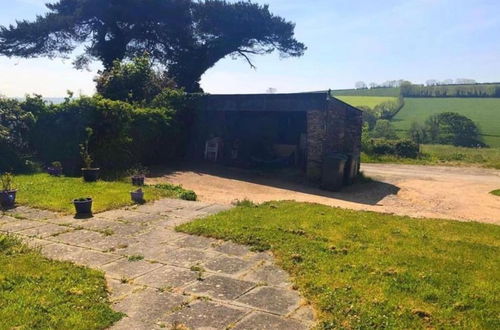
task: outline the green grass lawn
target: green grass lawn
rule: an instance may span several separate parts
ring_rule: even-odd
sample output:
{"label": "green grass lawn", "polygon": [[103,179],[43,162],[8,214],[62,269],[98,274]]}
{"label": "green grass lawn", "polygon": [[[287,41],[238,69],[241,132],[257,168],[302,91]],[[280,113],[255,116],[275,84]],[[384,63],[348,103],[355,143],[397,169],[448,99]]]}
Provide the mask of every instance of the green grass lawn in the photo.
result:
{"label": "green grass lawn", "polygon": [[362,152],[361,161],[365,163],[397,163],[404,164],[427,165],[467,166],[476,166],[500,169],[500,148],[467,148],[444,145],[421,145],[421,151],[422,155],[417,159],[405,158],[400,158],[393,156],[382,155],[380,156],[370,156]]}
{"label": "green grass lawn", "polygon": [[240,243],[252,245],[257,249],[269,249],[275,254],[278,264],[291,274],[296,287],[314,304],[319,314],[322,329],[366,329],[379,328],[420,329],[429,328],[500,329],[500,226],[452,221],[419,219],[367,212],[338,209],[320,205],[291,202],[270,202],[257,206],[241,206],[226,212],[180,226],[178,230],[189,233],[231,240]]}
{"label": "green grass lawn", "polygon": [[344,102],[356,107],[365,106],[373,109],[376,106],[380,104],[388,101],[392,101],[397,102],[397,98],[393,97],[379,96],[335,96],[339,99]]}
{"label": "green grass lawn", "polygon": [[405,135],[411,124],[415,121],[423,123],[429,116],[444,112],[455,112],[466,116],[475,122],[482,131],[484,142],[492,147],[500,147],[500,98],[405,98],[405,105],[401,111],[394,117],[392,122],[401,135]]}
{"label": "green grass lawn", "polygon": [[[17,191],[17,200],[18,204],[44,209],[66,213],[74,213],[74,207],[72,203],[73,199],[84,197],[93,197],[93,211],[96,213],[133,204],[129,192],[138,188],[124,181],[100,181],[93,183],[85,183],[81,178],[63,177],[53,177],[46,174],[33,174],[31,175],[19,175],[14,177],[14,184]],[[185,190],[177,186],[169,185],[162,185],[162,189],[151,187],[143,187],[145,195],[145,200],[150,201],[167,197],[176,198],[181,197]]]}
{"label": "green grass lawn", "polygon": [[110,307],[106,285],[103,273],[98,271],[76,266],[68,262],[53,261],[44,257],[38,252],[24,246],[12,237],[0,235],[0,329],[105,329],[121,318],[121,314],[113,311]]}

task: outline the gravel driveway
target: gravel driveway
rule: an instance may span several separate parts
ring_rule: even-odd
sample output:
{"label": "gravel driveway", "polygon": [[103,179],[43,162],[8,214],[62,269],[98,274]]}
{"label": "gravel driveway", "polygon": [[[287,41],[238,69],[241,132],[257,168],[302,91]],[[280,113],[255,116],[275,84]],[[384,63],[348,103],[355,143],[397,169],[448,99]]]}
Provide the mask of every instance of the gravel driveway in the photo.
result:
{"label": "gravel driveway", "polygon": [[500,224],[500,197],[489,194],[491,190],[500,189],[500,171],[489,169],[454,167],[379,164],[365,164],[361,167],[365,174],[376,182],[355,185],[336,193],[325,192],[312,186],[297,178],[284,178],[275,174],[262,173],[209,165],[183,165],[174,170],[158,171],[150,183],[166,181],[182,185],[197,192],[201,201],[225,204],[230,204],[233,200],[249,199],[255,202],[262,202],[270,200],[295,200],[303,202],[313,202],[334,206],[359,210],[366,210],[418,217],[428,217]]}

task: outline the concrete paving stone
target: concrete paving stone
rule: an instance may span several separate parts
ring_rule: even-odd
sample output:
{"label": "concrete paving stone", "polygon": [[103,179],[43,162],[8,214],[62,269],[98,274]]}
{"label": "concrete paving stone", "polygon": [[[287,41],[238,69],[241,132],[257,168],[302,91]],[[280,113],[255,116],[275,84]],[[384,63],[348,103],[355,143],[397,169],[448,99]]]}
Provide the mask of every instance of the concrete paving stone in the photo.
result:
{"label": "concrete paving stone", "polygon": [[204,301],[198,301],[177,311],[165,318],[165,322],[172,327],[176,324],[181,325],[181,324],[192,330],[226,329],[230,329],[232,325],[245,316],[247,312],[244,310],[226,306],[212,302]]}
{"label": "concrete paving stone", "polygon": [[136,261],[129,261],[126,257],[115,262],[113,262],[102,267],[103,270],[110,276],[117,279],[123,279],[121,278],[131,279],[145,274],[163,266],[162,264],[157,263],[153,263],[146,261],[142,260]]}
{"label": "concrete paving stone", "polygon": [[218,275],[214,275],[208,277],[202,281],[199,281],[185,289],[185,292],[197,295],[206,295],[212,298],[222,300],[234,300],[255,286],[256,284],[252,282],[244,281]]}
{"label": "concrete paving stone", "polygon": [[68,244],[73,245],[89,247],[92,248],[92,242],[96,241],[104,237],[104,235],[93,231],[83,230],[75,230],[70,232],[61,234],[57,236],[48,238],[51,240]]}
{"label": "concrete paving stone", "polygon": [[176,289],[184,286],[197,280],[198,275],[197,272],[181,268],[170,266],[164,266],[146,274],[135,279],[134,283],[162,289],[163,288],[167,288]]}
{"label": "concrete paving stone", "polygon": [[17,221],[19,220],[15,218],[2,213],[0,213],[0,225],[6,223],[8,223]]}
{"label": "concrete paving stone", "polygon": [[159,228],[152,225],[147,231],[134,235],[138,241],[143,242],[154,242],[158,244],[166,244],[175,245],[175,242],[181,239],[188,237],[189,235],[182,233],[175,232],[175,231],[163,228]]}
{"label": "concrete paving stone", "polygon": [[23,243],[30,247],[34,249],[37,249],[50,244],[55,244],[52,242],[47,240],[29,237],[24,236],[20,236],[21,240],[22,238]]}
{"label": "concrete paving stone", "polygon": [[315,318],[315,314],[313,308],[309,305],[304,305],[290,315],[290,317],[298,320],[307,322],[311,323],[314,322]]}
{"label": "concrete paving stone", "polygon": [[42,238],[44,238],[59,234],[66,232],[69,232],[73,230],[73,228],[52,224],[48,223],[50,224],[45,224],[41,226],[38,226],[34,228],[27,229],[17,232],[19,234],[27,236]]}
{"label": "concrete paving stone", "polygon": [[245,256],[251,253],[248,247],[230,242],[225,242],[215,247],[215,250],[222,253],[229,255],[238,256]]}
{"label": "concrete paving stone", "polygon": [[233,208],[233,206],[229,205],[224,205],[214,204],[197,210],[200,211],[207,214],[207,215],[211,215],[215,214],[229,210]]}
{"label": "concrete paving stone", "polygon": [[307,330],[309,327],[299,321],[285,318],[265,313],[254,312],[241,321],[234,326],[233,330]]}
{"label": "concrete paving stone", "polygon": [[106,275],[107,288],[110,295],[110,301],[116,301],[122,299],[126,296],[138,290],[142,290],[145,288],[138,286],[134,285],[127,282],[123,282],[120,280],[114,279]]}
{"label": "concrete paving stone", "polygon": [[190,248],[205,249],[215,247],[218,242],[217,240],[200,236],[196,236],[186,235],[185,238],[179,240],[174,243],[176,245],[183,248]]}
{"label": "concrete paving stone", "polygon": [[152,324],[140,321],[140,320],[133,319],[129,317],[124,317],[119,321],[111,327],[108,329],[113,330],[148,330],[157,329]]}
{"label": "concrete paving stone", "polygon": [[106,211],[97,215],[98,218],[107,219],[127,224],[137,224],[142,225],[156,222],[162,219],[159,215],[154,214],[150,214],[129,210],[118,209],[118,210]]}
{"label": "concrete paving stone", "polygon": [[278,267],[272,264],[265,264],[252,270],[246,274],[243,278],[245,280],[264,283],[268,285],[273,286],[285,287],[290,286],[290,280],[289,276],[285,271]]}
{"label": "concrete paving stone", "polygon": [[79,265],[87,266],[96,268],[116,260],[120,258],[120,256],[112,255],[90,250],[83,248],[68,245],[64,244],[55,243],[50,245],[42,246],[41,249],[42,253],[46,256],[50,258],[58,260],[69,261]]}
{"label": "concrete paving stone", "polygon": [[119,249],[115,251],[118,254],[126,256],[137,255],[141,255],[147,260],[151,261],[155,261],[165,263],[169,263],[170,259],[169,254],[179,248],[167,245],[163,243],[156,243],[153,241],[139,241],[135,240],[135,243],[129,245],[123,249]]}
{"label": "concrete paving stone", "polygon": [[196,264],[199,264],[210,261],[212,259],[218,256],[215,252],[183,248],[179,248],[164,254],[161,261],[169,264],[188,268]]}
{"label": "concrete paving stone", "polygon": [[46,222],[59,225],[73,226],[77,226],[82,223],[89,221],[89,219],[78,219],[73,215],[68,215],[66,216],[61,216],[54,218],[47,219]]}
{"label": "concrete paving stone", "polygon": [[290,313],[299,307],[301,300],[299,295],[297,292],[289,290],[264,286],[251,291],[237,299],[238,302],[243,303],[268,312],[284,315]]}
{"label": "concrete paving stone", "polygon": [[22,219],[16,219],[16,221],[11,221],[0,225],[0,231],[10,232],[15,233],[13,232],[18,232],[24,230],[42,226],[44,225],[44,223],[39,221],[26,220]]}
{"label": "concrete paving stone", "polygon": [[35,220],[43,220],[52,218],[56,218],[60,215],[54,212],[44,210],[36,209],[24,206],[17,206],[16,208],[9,210],[5,213],[10,214],[11,214],[15,217],[28,219]]}
{"label": "concrete paving stone", "polygon": [[228,274],[235,274],[241,272],[250,268],[254,263],[236,257],[220,256],[204,264],[205,267],[210,270],[216,272]]}
{"label": "concrete paving stone", "polygon": [[104,236],[96,240],[83,243],[82,245],[91,247],[93,249],[99,250],[105,252],[114,252],[118,254],[122,254],[120,251],[127,247],[136,243],[136,239],[129,237],[124,237],[117,235],[113,235],[111,236]]}
{"label": "concrete paving stone", "polygon": [[110,235],[126,236],[139,233],[145,230],[144,226],[137,224],[127,223],[127,224],[116,221],[111,220],[102,218],[98,218],[80,225],[84,228],[88,230],[99,231],[109,231]]}
{"label": "concrete paving stone", "polygon": [[144,323],[155,324],[163,317],[175,309],[180,307],[187,299],[183,296],[167,292],[160,292],[159,290],[152,288],[147,288],[133,293],[120,300],[113,304],[113,309],[126,314],[130,318]]}

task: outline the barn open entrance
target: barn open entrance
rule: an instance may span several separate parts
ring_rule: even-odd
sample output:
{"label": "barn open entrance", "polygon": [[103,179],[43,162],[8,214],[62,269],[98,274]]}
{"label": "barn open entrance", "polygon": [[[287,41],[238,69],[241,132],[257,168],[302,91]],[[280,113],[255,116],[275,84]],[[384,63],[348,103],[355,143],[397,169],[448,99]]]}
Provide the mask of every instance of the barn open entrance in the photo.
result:
{"label": "barn open entrance", "polygon": [[214,144],[213,146],[207,145],[205,149],[205,157],[228,165],[249,168],[282,168],[291,167],[304,169],[306,165],[307,135],[307,117],[305,112],[283,111],[218,111],[211,113],[210,118],[205,118],[206,128],[207,144]]}

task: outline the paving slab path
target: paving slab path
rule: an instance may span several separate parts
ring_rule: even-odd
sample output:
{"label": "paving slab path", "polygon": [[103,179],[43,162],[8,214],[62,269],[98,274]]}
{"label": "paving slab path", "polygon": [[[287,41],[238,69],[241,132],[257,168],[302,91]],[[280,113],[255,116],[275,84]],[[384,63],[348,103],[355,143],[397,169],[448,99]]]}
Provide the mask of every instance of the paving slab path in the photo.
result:
{"label": "paving slab path", "polygon": [[100,213],[89,219],[76,219],[71,216],[64,216],[51,212],[22,207],[0,214],[0,231],[19,235],[30,245],[40,247],[43,254],[51,258],[99,269],[105,272],[113,308],[126,314],[112,329],[248,329],[299,330],[312,328],[314,321],[313,311],[293,288],[287,274],[275,265],[272,254],[251,252],[248,247],[228,242],[180,233],[173,230],[177,225],[227,209],[231,206],[167,199],[163,199],[150,204]]}

